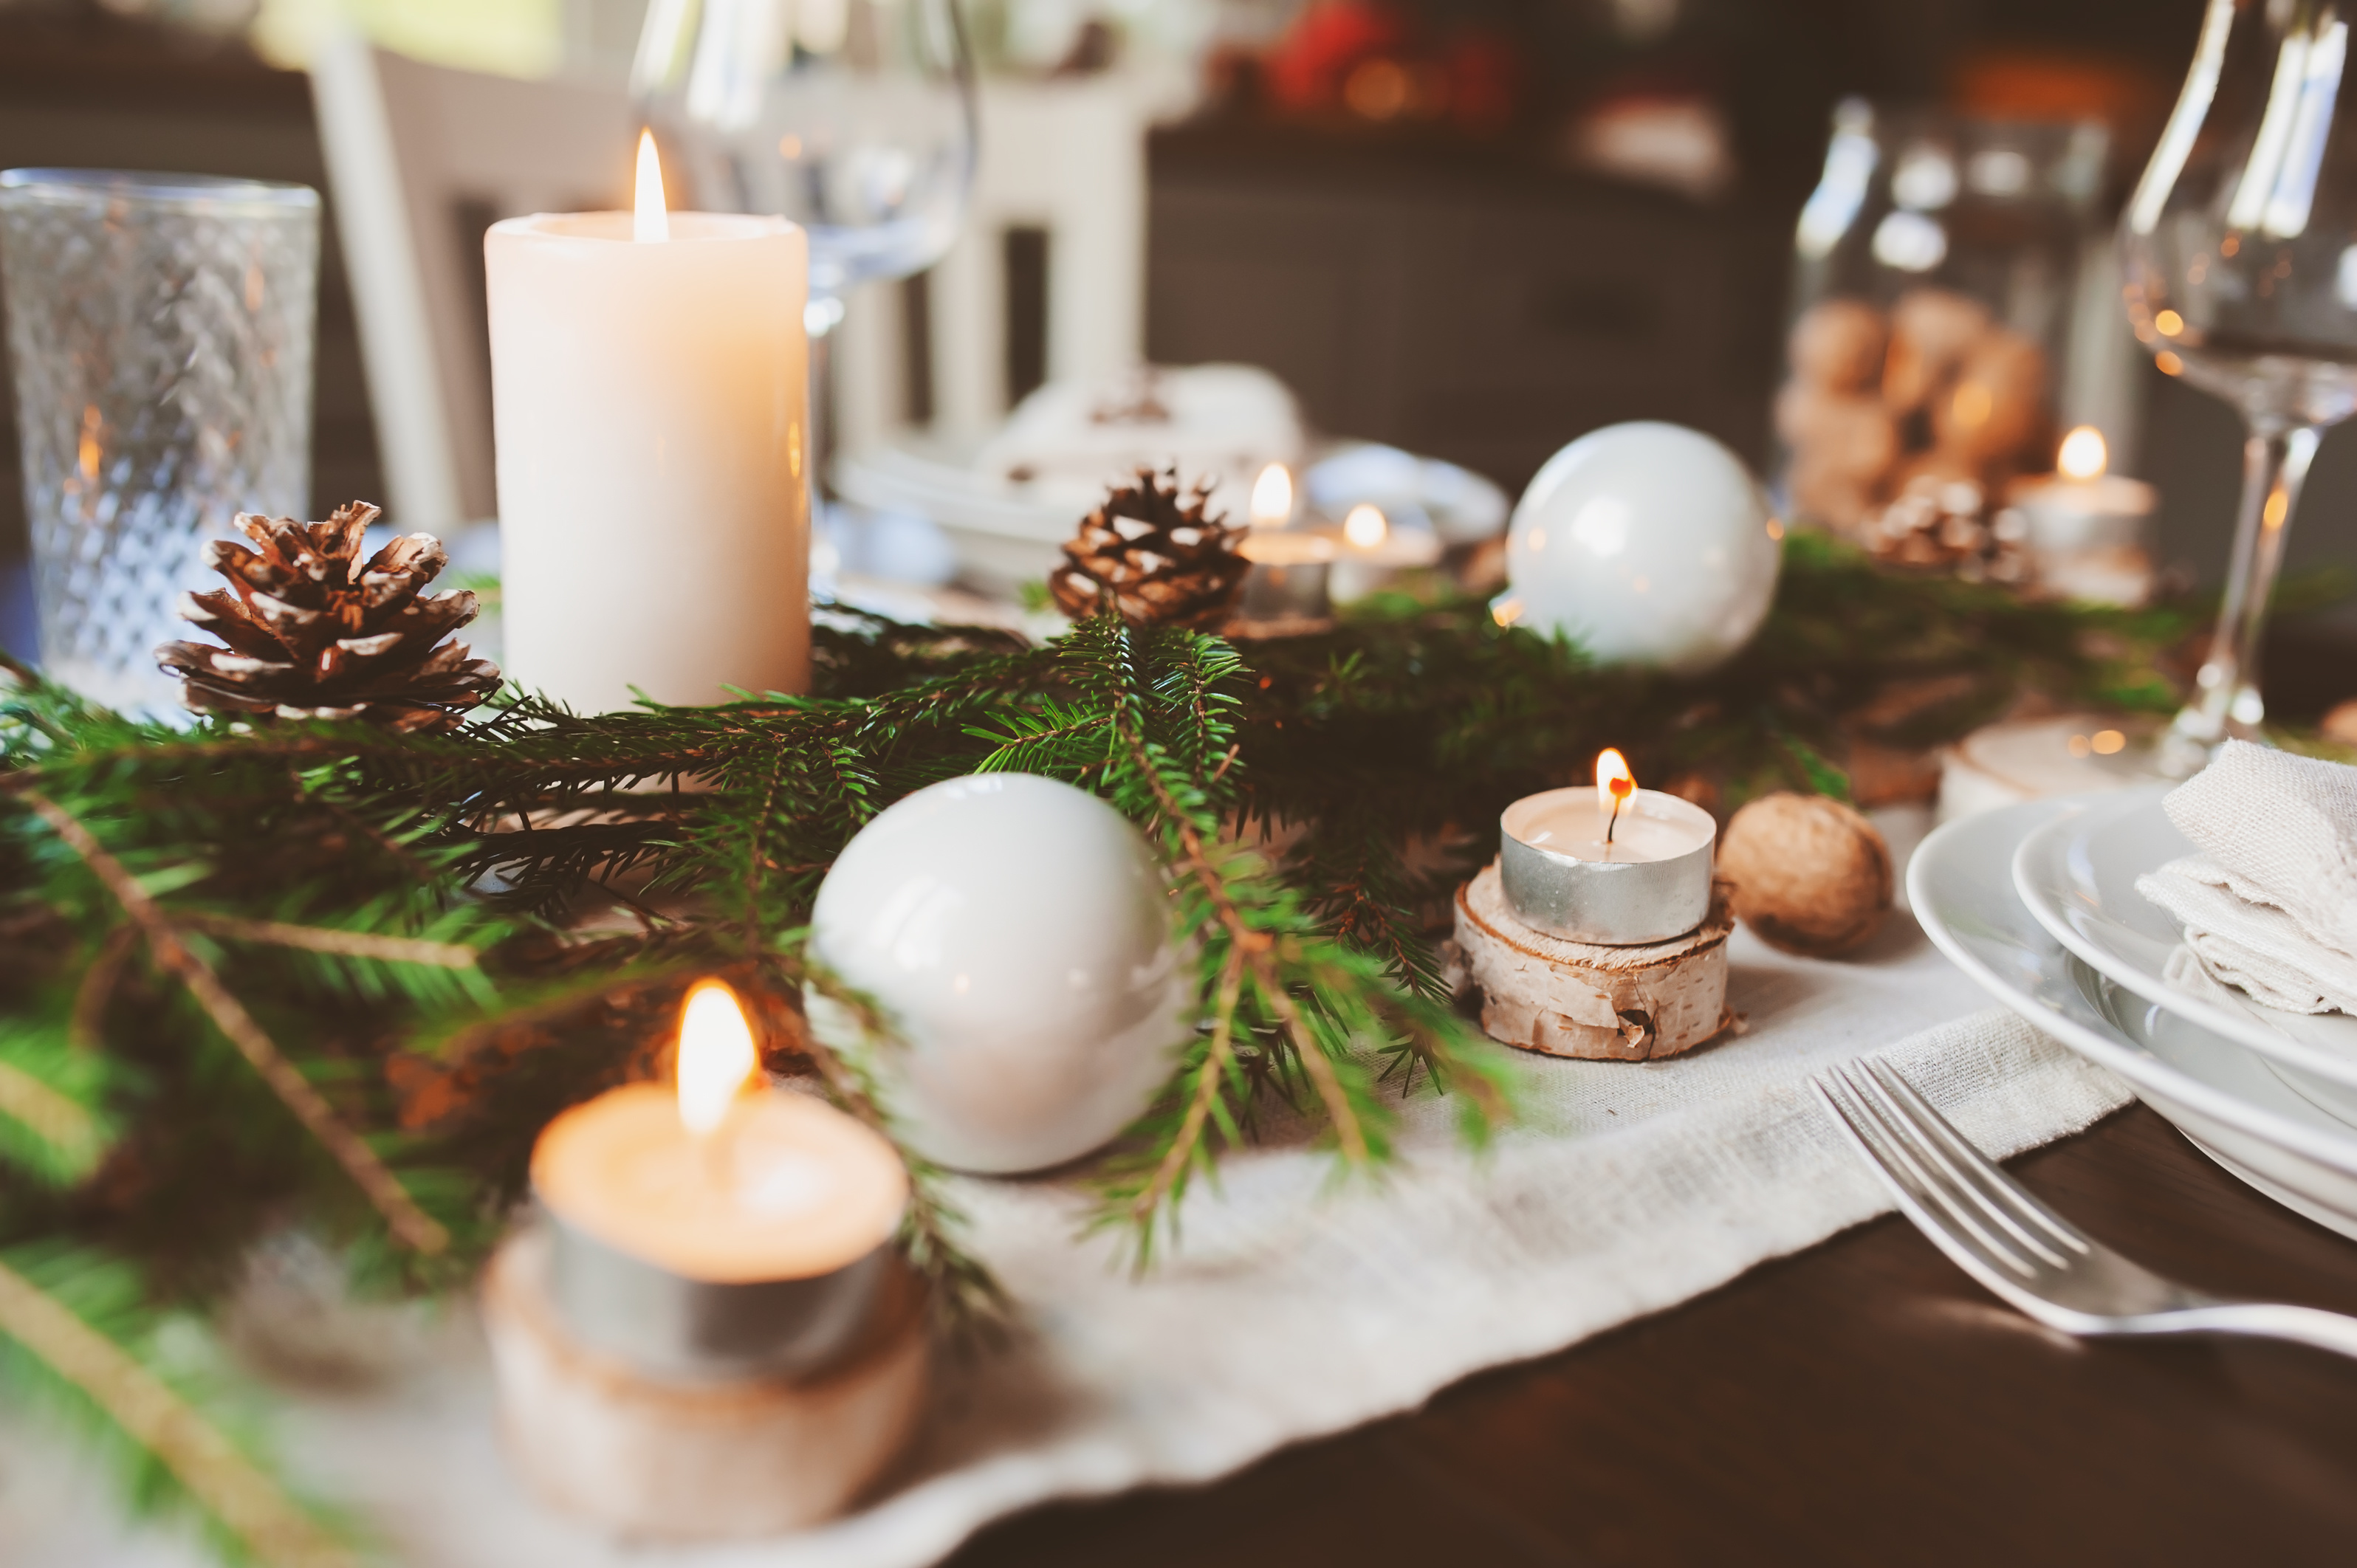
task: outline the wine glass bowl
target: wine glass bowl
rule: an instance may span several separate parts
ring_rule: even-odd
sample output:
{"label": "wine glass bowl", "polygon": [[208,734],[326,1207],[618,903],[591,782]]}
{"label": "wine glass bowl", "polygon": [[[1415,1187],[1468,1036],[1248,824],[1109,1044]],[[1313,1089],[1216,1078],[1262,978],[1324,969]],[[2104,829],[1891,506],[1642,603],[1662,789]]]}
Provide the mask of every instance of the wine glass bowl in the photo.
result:
{"label": "wine glass bowl", "polygon": [[2248,425],[2244,489],[2219,628],[2190,703],[2162,740],[2161,770],[2179,777],[2200,768],[2215,744],[2233,736],[2257,739],[2266,710],[2256,683],[2259,639],[2288,523],[2321,430],[2357,413],[2357,106],[2342,90],[2350,34],[2344,5],[2310,0],[2212,0],[2182,95],[2120,222],[2125,301],[2133,328],[2163,370],[2237,406]]}
{"label": "wine glass bowl", "polygon": [[804,308],[812,382],[806,470],[814,518],[825,516],[825,478],[833,443],[831,334],[845,315],[845,295],[860,284],[914,276],[942,259],[963,228],[975,164],[976,109],[973,55],[958,0],[651,0],[632,68],[632,94],[687,202],[703,209],[785,216],[807,235],[809,295]]}
{"label": "wine glass bowl", "polygon": [[711,209],[777,214],[796,221],[808,232],[813,297],[831,302],[863,282],[909,276],[941,260],[959,234],[974,166],[974,107],[971,53],[956,0],[659,0],[649,11],[633,70],[633,92],[690,204]]}

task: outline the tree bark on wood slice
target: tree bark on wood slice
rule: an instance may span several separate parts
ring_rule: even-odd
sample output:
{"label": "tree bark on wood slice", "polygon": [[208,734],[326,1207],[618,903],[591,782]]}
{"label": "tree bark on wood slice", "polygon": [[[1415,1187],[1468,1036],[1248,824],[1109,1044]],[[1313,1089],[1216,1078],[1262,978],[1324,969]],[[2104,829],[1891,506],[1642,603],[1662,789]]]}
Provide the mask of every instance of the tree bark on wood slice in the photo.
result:
{"label": "tree bark on wood slice", "polygon": [[751,1538],[804,1528],[838,1515],[880,1476],[903,1449],[918,1423],[928,1389],[929,1348],[920,1281],[899,1268],[882,1293],[867,1332],[838,1365],[802,1380],[692,1381],[656,1377],[582,1344],[566,1329],[547,1292],[548,1237],[535,1230],[509,1240],[486,1271],[481,1310],[498,1378],[502,1431],[517,1467],[548,1501],[639,1538]]}
{"label": "tree bark on wood slice", "polygon": [[1678,1055],[1715,1038],[1737,1021],[1726,1006],[1727,943],[1734,924],[1722,889],[1716,889],[1709,914],[1697,930],[1667,942],[1629,947],[1585,944],[1539,932],[1522,923],[1506,899],[1494,861],[1456,894],[1454,943],[1468,980],[1482,991],[1482,1028],[1493,1038],[1520,1049],[1566,1058],[1634,1061],[1655,1060]]}

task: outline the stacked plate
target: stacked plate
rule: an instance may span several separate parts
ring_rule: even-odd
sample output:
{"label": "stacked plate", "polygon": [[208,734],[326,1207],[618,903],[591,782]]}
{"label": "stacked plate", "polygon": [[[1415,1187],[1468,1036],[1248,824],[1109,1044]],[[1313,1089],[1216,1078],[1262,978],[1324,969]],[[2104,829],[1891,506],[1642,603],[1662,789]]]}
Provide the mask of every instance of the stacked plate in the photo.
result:
{"label": "stacked plate", "polygon": [[[982,467],[974,443],[905,433],[837,459],[832,477],[844,498],[877,511],[913,513],[931,520],[949,534],[963,577],[1012,596],[1018,584],[1041,579],[1061,559],[1060,547],[1104,493],[1104,478],[1049,477],[1017,485]],[[1395,523],[1427,522],[1447,545],[1473,543],[1503,532],[1512,500],[1486,478],[1454,465],[1377,445],[1341,441],[1325,446],[1300,478],[1315,507],[1337,520],[1361,499],[1380,506]],[[1222,490],[1214,493],[1214,508],[1240,519],[1246,510],[1244,497]],[[1116,464],[1107,478],[1122,476]]]}
{"label": "stacked plate", "polygon": [[1911,908],[1933,941],[1980,984],[2045,1033],[2117,1075],[2222,1166],[2278,1201],[2341,1232],[2357,1238],[2357,1017],[2279,1013],[2210,982],[2180,956],[2177,922],[2136,893],[2136,877],[2195,851],[2162,811],[2163,785],[2093,796],[2032,801],[1954,822],[1924,841],[1907,876]]}

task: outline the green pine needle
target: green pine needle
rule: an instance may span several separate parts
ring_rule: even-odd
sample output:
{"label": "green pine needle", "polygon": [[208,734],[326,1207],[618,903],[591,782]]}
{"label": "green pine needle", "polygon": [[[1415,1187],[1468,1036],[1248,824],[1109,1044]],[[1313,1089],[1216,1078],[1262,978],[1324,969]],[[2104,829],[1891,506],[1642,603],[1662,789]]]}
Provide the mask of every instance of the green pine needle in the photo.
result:
{"label": "green pine needle", "polygon": [[366,1560],[350,1521],[310,1501],[278,1472],[258,1434],[251,1395],[242,1396],[223,1370],[220,1356],[195,1322],[157,1314],[147,1305],[150,1293],[135,1270],[100,1252],[49,1243],[0,1250],[0,1386],[16,1401],[40,1410],[106,1461],[128,1506],[137,1514],[192,1518],[223,1563],[263,1568],[356,1568]]}
{"label": "green pine needle", "polygon": [[[1197,970],[1197,1026],[1163,1095],[1093,1171],[1094,1222],[1123,1233],[1140,1268],[1173,1243],[1188,1192],[1278,1111],[1308,1118],[1343,1179],[1377,1174],[1395,1153],[1403,1094],[1446,1094],[1466,1143],[1478,1145],[1513,1113],[1502,1053],[1453,1008],[1437,949],[1455,887],[1496,852],[1499,811],[1523,794],[1586,779],[1598,749],[1620,747],[1642,779],[1738,804],[1764,789],[1846,789],[1842,763],[1855,743],[1918,748],[1962,735],[2025,696],[2164,711],[2180,695],[2169,653],[2202,623],[2201,605],[2131,612],[2026,603],[1996,587],[1883,575],[1849,547],[1796,535],[1768,624],[1739,658],[1698,678],[1593,666],[1567,641],[1498,627],[1479,600],[1385,596],[1318,635],[1248,643],[1095,617],[1040,648],[993,628],[912,627],[832,606],[814,617],[814,694],[585,714],[512,689],[452,735],[403,736],[356,725],[199,721],[187,730],[123,719],[0,660],[0,1258],[139,1367],[164,1316],[215,1301],[259,1237],[290,1223],[341,1242],[361,1281],[382,1290],[448,1290],[468,1279],[522,1197],[533,1138],[554,1114],[616,1083],[665,1070],[681,992],[699,975],[726,977],[758,1015],[773,1068],[817,1071],[838,1104],[891,1133],[879,1087],[891,1022],[802,962],[813,899],[845,843],[881,810],[932,781],[977,771],[1035,771],[1096,793],[1137,824],[1169,870],[1177,930]],[[915,1200],[903,1246],[948,1311],[977,1324],[1006,1309],[928,1167],[909,1158]],[[244,1009],[320,1107],[299,1122],[124,908],[143,902]],[[449,1243],[434,1258],[404,1242],[351,1174],[373,1163]],[[821,1039],[798,1016],[805,987],[852,1018],[848,1035]],[[40,810],[80,826],[121,875],[111,884]]]}

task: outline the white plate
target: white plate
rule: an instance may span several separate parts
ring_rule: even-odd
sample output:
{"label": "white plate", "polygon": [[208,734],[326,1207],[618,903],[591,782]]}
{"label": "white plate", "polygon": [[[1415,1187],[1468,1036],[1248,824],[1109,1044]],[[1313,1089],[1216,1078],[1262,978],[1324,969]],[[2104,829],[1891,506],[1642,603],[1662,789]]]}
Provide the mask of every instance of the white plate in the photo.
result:
{"label": "white plate", "polygon": [[1044,577],[1060,558],[1059,548],[1102,494],[1101,488],[1048,484],[1018,488],[973,472],[971,445],[932,441],[912,435],[838,457],[832,475],[839,494],[857,504],[880,510],[911,512],[930,519],[950,534],[966,575],[997,589]]}
{"label": "white plate", "polygon": [[2223,1167],[2270,1197],[2345,1235],[2357,1237],[2357,1133],[2293,1090],[2259,1057],[2190,1019],[2130,994],[2065,948],[2025,908],[2009,876],[2016,852],[2031,832],[2089,809],[2083,800],[2037,800],[1955,822],[1931,835],[1914,855],[1907,878],[1911,908],[1934,944],[1986,990],[2067,1048],[2115,1072]]}
{"label": "white plate", "polygon": [[2115,795],[2083,798],[2080,808],[2027,835],[2012,859],[2014,887],[2029,911],[2063,946],[2128,991],[2263,1056],[2296,1090],[2345,1122],[2357,1124],[2357,1017],[2336,1014],[2309,1015],[2266,1008],[2221,985],[2201,995],[2169,983],[2165,972],[2171,953],[2182,944],[2179,921],[2136,892],[2136,877],[2197,850],[2169,822],[2160,803],[2169,786],[2157,786]]}
{"label": "white plate", "polygon": [[[1015,584],[1041,578],[1061,559],[1060,548],[1105,493],[1103,482],[1052,476],[1019,486],[976,468],[976,444],[906,432],[837,458],[832,476],[839,494],[866,508],[912,512],[929,518],[949,533],[969,576],[1010,593]],[[1502,531],[1509,501],[1491,480],[1453,465],[1377,446],[1345,442],[1326,445],[1302,475],[1305,489],[1335,518],[1359,499],[1371,500],[1406,520],[1421,515],[1451,545],[1486,539]],[[1243,498],[1222,494],[1214,506],[1241,516]]]}

